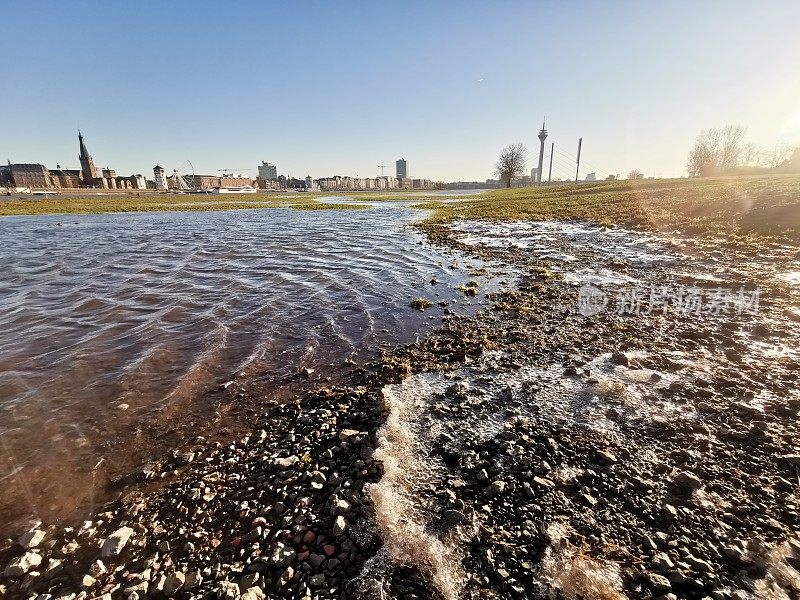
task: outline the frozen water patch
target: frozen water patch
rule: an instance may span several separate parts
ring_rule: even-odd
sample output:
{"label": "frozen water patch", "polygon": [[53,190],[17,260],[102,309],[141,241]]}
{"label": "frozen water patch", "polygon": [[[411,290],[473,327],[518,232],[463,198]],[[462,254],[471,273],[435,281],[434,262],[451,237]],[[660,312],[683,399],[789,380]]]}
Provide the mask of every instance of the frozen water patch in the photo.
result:
{"label": "frozen water patch", "polygon": [[787,283],[794,286],[800,286],[800,270],[791,271],[784,273],[780,275],[780,279]]}
{"label": "frozen water patch", "polygon": [[617,273],[606,268],[596,270],[588,268],[584,268],[576,271],[568,272],[564,275],[564,282],[575,285],[582,285],[589,284],[601,287],[604,286],[621,285],[637,283],[638,280],[625,274]]}
{"label": "frozen water patch", "polygon": [[506,223],[460,221],[451,226],[457,233],[457,239],[468,245],[481,245],[491,247],[514,247],[527,249],[543,259],[575,261],[576,257],[571,253],[571,249],[589,251],[603,258],[620,260],[635,266],[646,267],[661,264],[672,264],[686,260],[686,256],[675,251],[667,241],[650,234],[622,228],[607,228],[580,221],[521,221]]}

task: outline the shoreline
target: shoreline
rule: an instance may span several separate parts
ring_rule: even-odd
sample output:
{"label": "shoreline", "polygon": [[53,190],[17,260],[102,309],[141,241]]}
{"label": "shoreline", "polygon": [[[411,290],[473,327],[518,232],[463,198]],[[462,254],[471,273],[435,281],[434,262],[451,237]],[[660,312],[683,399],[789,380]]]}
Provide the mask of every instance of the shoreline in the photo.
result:
{"label": "shoreline", "polygon": [[[746,315],[721,324],[663,314],[633,318],[606,312],[592,319],[574,312],[578,291],[553,269],[560,263],[511,244],[489,247],[464,244],[450,227],[423,223],[430,242],[466,255],[515,265],[523,277],[518,286],[494,293],[492,306],[473,316],[450,315],[426,340],[399,348],[377,363],[355,371],[352,385],[308,392],[301,401],[270,407],[252,434],[230,444],[192,448],[152,471],[165,484],[145,498],[133,492],[82,530],[41,529],[44,538],[27,549],[13,544],[0,554],[0,566],[22,560],[15,574],[0,577],[0,592],[23,598],[36,589],[99,595],[238,598],[287,597],[455,597],[483,593],[493,597],[543,597],[557,589],[566,597],[690,597],[800,593],[792,574],[800,556],[798,524],[796,435],[798,363],[791,353],[769,361],[755,357],[758,340],[797,343],[798,333],[781,316],[797,293],[775,287],[756,266],[737,273],[736,280],[760,285],[771,292],[763,321],[755,328]],[[409,434],[424,462],[413,480],[395,479],[376,505],[374,493],[390,468],[387,441]],[[675,276],[667,267],[640,268],[616,259],[599,259],[575,246],[579,260],[620,276]],[[753,251],[746,243],[732,258],[715,256],[720,240],[683,236],[684,250],[698,259],[738,265]],[[405,505],[430,543],[421,553],[385,510]],[[416,390],[432,385],[432,400],[401,419],[394,434],[385,427],[405,402],[419,402]],[[566,414],[560,401],[571,390],[589,390],[599,399],[586,404],[579,393]],[[642,397],[627,397],[617,381],[654,388]],[[437,559],[437,550],[457,553],[462,573]],[[387,384],[400,398],[386,405]],[[551,398],[549,384],[566,391]],[[791,265],[797,247],[781,259]]]}

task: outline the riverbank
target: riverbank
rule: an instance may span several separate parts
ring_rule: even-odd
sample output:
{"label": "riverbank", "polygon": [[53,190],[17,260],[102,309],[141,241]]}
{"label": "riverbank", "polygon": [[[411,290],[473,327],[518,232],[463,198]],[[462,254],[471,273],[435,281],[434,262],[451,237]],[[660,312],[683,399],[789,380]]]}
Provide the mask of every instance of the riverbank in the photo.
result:
{"label": "riverbank", "polygon": [[[692,210],[672,213],[669,235],[658,233],[666,218],[649,216],[640,230],[597,226],[604,218],[623,221],[630,209],[589,214],[592,205],[580,203],[561,215],[589,220],[540,220],[541,202],[510,200],[505,208],[483,199],[442,207],[427,228],[430,242],[492,264],[512,265],[520,282],[491,294],[492,305],[474,316],[450,314],[430,336],[387,353],[379,362],[354,367],[349,385],[309,390],[288,404],[260,409],[251,434],[225,444],[200,441],[136,477],[161,484],[145,495],[135,493],[104,508],[91,522],[71,530],[42,524],[2,554],[4,592],[11,597],[68,592],[117,597],[326,598],[538,598],[557,593],[566,598],[794,598],[800,591],[798,411],[800,297],[797,288],[800,248],[786,219],[750,230],[735,197],[706,214],[731,215],[721,226],[710,216],[700,218],[703,236],[676,230]],[[787,191],[787,205],[796,206],[798,197]],[[753,206],[770,207],[765,197]],[[476,285],[463,285],[465,297]]]}

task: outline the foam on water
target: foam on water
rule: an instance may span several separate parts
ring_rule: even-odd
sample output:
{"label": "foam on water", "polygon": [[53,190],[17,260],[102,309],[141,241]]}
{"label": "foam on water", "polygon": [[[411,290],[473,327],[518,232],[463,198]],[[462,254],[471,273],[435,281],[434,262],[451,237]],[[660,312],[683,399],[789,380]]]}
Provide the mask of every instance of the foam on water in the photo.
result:
{"label": "foam on water", "polygon": [[463,586],[464,574],[461,569],[457,541],[453,536],[441,538],[432,533],[420,500],[420,488],[435,478],[437,467],[430,455],[430,448],[427,438],[420,429],[420,416],[426,409],[431,398],[442,391],[442,382],[426,376],[415,376],[398,385],[387,385],[383,391],[385,407],[388,412],[387,420],[379,432],[379,444],[374,456],[383,464],[384,473],[380,482],[369,486],[368,493],[376,510],[376,523],[389,557],[394,563],[418,567],[442,596],[449,600],[457,599]]}

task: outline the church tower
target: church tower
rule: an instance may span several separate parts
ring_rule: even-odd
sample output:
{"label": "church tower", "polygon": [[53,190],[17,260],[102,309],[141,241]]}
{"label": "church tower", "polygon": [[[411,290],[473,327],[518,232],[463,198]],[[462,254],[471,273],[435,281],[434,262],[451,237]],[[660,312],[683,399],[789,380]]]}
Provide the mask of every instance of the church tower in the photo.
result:
{"label": "church tower", "polygon": [[79,131],[80,156],[79,157],[84,185],[91,185],[98,177],[97,171],[92,159],[87,150],[81,132]]}

